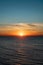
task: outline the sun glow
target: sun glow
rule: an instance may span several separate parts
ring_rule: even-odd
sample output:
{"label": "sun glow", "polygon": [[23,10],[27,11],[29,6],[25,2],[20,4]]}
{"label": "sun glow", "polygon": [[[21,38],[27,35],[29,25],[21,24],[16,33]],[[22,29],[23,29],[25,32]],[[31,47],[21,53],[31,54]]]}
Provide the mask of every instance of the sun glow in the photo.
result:
{"label": "sun glow", "polygon": [[25,35],[21,32],[20,31],[19,36],[23,36]]}
{"label": "sun glow", "polygon": [[25,36],[24,32],[23,31],[19,31],[17,35],[20,36]]}

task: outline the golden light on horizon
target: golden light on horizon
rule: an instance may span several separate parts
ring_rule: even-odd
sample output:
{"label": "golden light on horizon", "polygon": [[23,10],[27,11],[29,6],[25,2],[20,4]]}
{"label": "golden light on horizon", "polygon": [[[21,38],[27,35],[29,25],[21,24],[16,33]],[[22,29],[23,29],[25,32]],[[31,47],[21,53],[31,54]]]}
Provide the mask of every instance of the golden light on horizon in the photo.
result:
{"label": "golden light on horizon", "polygon": [[29,31],[23,30],[21,31],[16,31],[18,32],[14,35],[18,36],[22,36],[20,37],[25,36],[31,36],[34,35],[32,36],[37,35],[37,32],[36,31],[32,32],[34,31]]}
{"label": "golden light on horizon", "polygon": [[22,36],[24,36],[24,34],[25,33],[21,32],[17,35]]}
{"label": "golden light on horizon", "polygon": [[25,36],[25,35],[23,31],[20,31],[16,34],[19,36]]}
{"label": "golden light on horizon", "polygon": [[7,36],[5,35],[16,36],[22,36],[20,37],[26,36],[30,36],[34,35],[32,36],[37,35],[39,34],[35,31],[33,33],[33,31],[21,30],[17,30],[15,31],[8,31],[7,33],[7,31],[3,33],[0,33],[0,35],[4,35]]}
{"label": "golden light on horizon", "polygon": [[0,26],[0,37],[1,35],[4,36],[34,36],[39,35],[43,35],[43,24],[33,24],[29,25],[31,24],[25,24],[22,23],[13,25],[8,25],[2,26],[4,25]]}

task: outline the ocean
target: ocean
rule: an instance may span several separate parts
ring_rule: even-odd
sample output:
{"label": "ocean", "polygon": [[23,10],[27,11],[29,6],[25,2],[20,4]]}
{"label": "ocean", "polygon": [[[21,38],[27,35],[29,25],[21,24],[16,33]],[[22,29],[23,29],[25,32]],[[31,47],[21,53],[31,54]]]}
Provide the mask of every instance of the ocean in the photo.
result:
{"label": "ocean", "polygon": [[43,36],[33,36],[31,37],[32,36],[28,37],[30,36],[25,37],[27,36],[21,37],[17,36],[19,37],[15,36],[0,36],[0,65],[43,65]]}

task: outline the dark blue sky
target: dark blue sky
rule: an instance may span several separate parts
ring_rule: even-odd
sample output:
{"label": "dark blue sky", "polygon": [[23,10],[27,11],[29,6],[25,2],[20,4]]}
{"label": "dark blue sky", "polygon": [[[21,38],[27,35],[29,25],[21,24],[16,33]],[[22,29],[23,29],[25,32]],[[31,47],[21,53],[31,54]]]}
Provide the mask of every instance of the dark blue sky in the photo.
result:
{"label": "dark blue sky", "polygon": [[6,23],[16,23],[21,22],[34,23],[38,23],[36,22],[41,23],[43,22],[43,0],[0,0],[0,24],[3,23],[3,24]]}

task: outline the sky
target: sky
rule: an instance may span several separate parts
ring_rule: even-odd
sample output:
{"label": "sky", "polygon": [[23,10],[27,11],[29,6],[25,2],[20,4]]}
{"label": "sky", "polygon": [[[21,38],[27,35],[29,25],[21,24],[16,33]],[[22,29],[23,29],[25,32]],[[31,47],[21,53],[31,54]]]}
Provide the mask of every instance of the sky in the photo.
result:
{"label": "sky", "polygon": [[11,35],[16,36],[14,35],[18,36],[16,35],[23,36],[21,35],[26,36],[32,36],[43,35],[43,24],[39,24],[38,22],[38,24],[34,24],[22,23],[18,23],[14,24],[8,24],[10,25],[6,24],[0,25],[0,35],[8,35],[6,36]]}
{"label": "sky", "polygon": [[0,0],[0,24],[8,24],[13,23],[11,24],[16,23],[43,23],[43,0]]}
{"label": "sky", "polygon": [[30,36],[31,35],[43,35],[43,0],[0,0],[0,35],[25,35],[23,36],[28,35]]}

